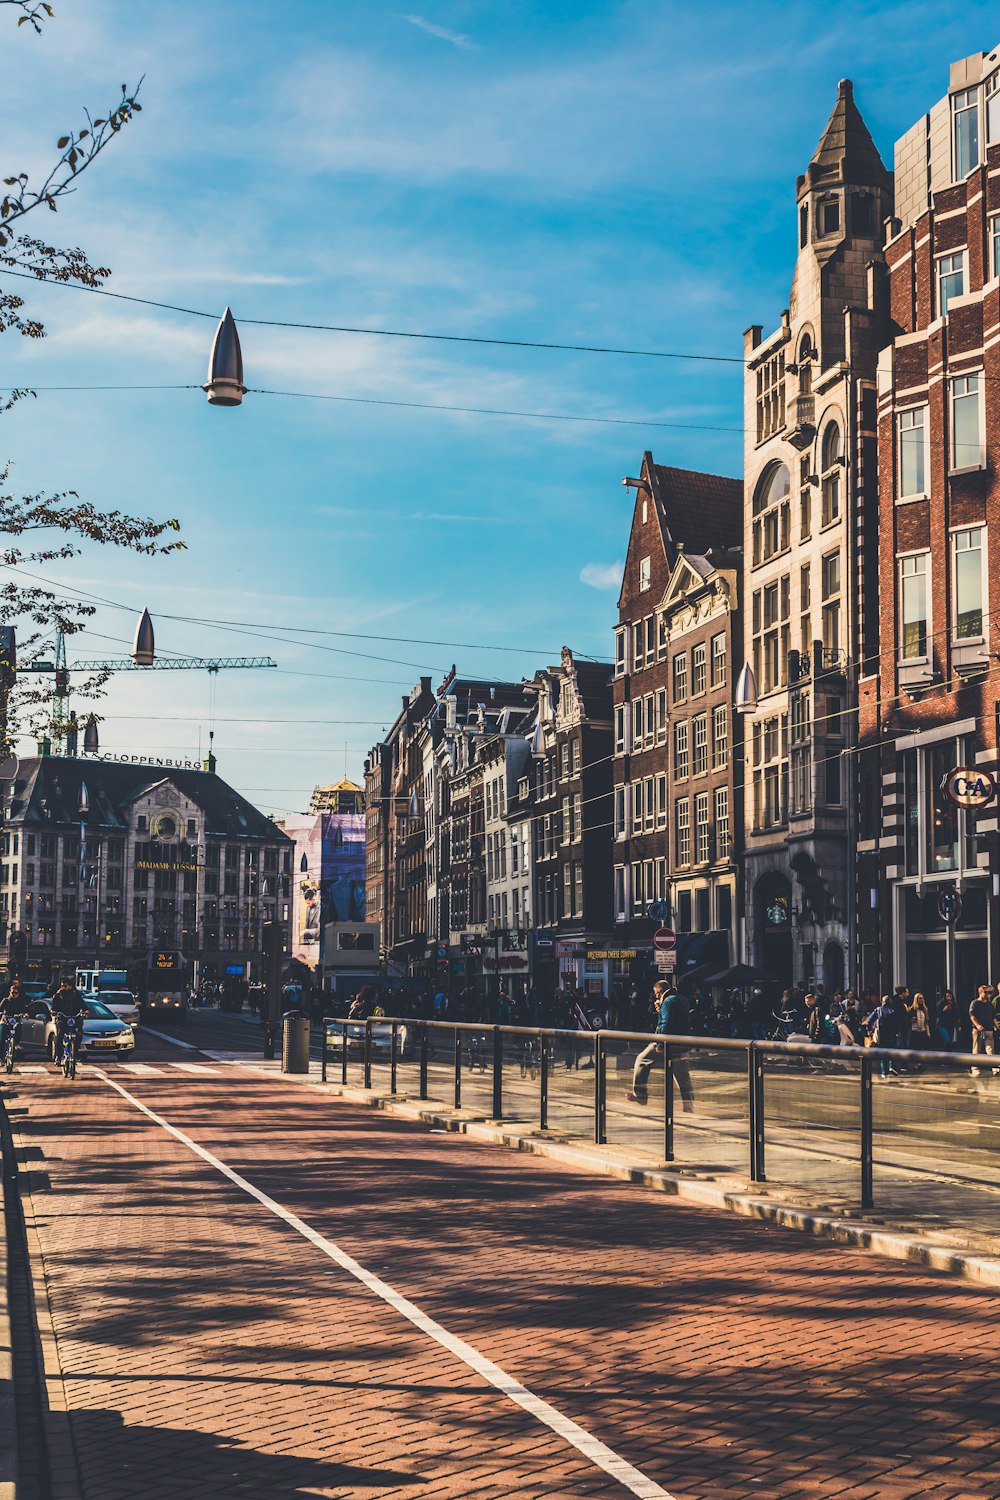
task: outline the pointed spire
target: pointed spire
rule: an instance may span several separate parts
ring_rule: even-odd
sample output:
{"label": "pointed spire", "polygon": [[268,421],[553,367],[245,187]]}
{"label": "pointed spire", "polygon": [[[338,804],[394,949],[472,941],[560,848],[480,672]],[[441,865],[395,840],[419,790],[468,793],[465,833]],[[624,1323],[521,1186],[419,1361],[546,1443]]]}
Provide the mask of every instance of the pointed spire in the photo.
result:
{"label": "pointed spire", "polygon": [[231,310],[227,307],[218,325],[210,354],[207,382],[202,388],[206,391],[209,403],[218,406],[238,406],[247,390],[243,382],[243,362],[239,336]]}
{"label": "pointed spire", "polygon": [[838,98],[810,164],[809,179],[848,182],[855,184],[886,185],[889,176],[865,122],[854,100],[852,81],[843,78],[838,84]]}
{"label": "pointed spire", "polygon": [[153,664],[155,655],[155,646],[153,626],[147,607],[145,607],[137,625],[131,654],[133,662],[138,666],[149,666]]}

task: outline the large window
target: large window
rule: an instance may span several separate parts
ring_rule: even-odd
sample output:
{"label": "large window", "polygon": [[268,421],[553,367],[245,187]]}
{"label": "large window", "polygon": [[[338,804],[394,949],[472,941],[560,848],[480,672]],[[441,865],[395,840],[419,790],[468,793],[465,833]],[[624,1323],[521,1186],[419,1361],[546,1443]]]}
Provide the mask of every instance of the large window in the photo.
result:
{"label": "large window", "polygon": [[990,274],[992,278],[1000,277],[1000,213],[990,217],[989,224],[990,247],[989,260]]}
{"label": "large window", "polygon": [[727,646],[725,632],[713,636],[711,643],[711,684],[714,689],[725,685],[727,673]]}
{"label": "large window", "polygon": [[687,666],[688,660],[686,651],[673,656],[673,700],[676,705],[686,702],[688,694],[688,673]]}
{"label": "large window", "polygon": [[685,720],[674,725],[674,780],[686,778],[689,772],[689,725]]}
{"label": "large window", "polygon": [[761,691],[770,692],[782,683],[786,676],[789,642],[790,577],[786,575],[754,593],[752,605],[754,672]]}
{"label": "large window", "polygon": [[953,120],[954,174],[956,181],[965,178],[980,162],[979,102],[978,89],[974,88],[956,93],[952,98]]}
{"label": "large window", "polygon": [[721,859],[729,856],[732,848],[729,813],[729,791],[727,787],[720,787],[715,790],[715,817],[717,857]]}
{"label": "large window", "polygon": [[675,806],[676,857],[677,865],[684,866],[691,863],[691,845],[690,802],[688,798],[677,799]]}
{"label": "large window", "polygon": [[763,363],[757,371],[757,442],[761,443],[784,425],[785,417],[785,356],[783,350]]}
{"label": "large window", "polygon": [[987,140],[991,144],[1000,141],[1000,71],[987,80],[986,89]]}
{"label": "large window", "polygon": [[984,584],[984,528],[976,527],[957,531],[952,534],[953,568],[954,626],[957,640],[981,638],[983,634]]}
{"label": "large window", "polygon": [[926,453],[927,405],[920,405],[901,411],[898,415],[898,495],[900,499],[923,497],[926,493]]}
{"label": "large window", "polygon": [[902,557],[899,562],[900,580],[900,657],[903,662],[925,660],[928,655],[929,615],[929,553],[921,553]]}
{"label": "large window", "polygon": [[787,716],[782,715],[756,721],[753,726],[753,747],[755,826],[761,828],[773,827],[784,821],[787,796]]}
{"label": "large window", "polygon": [[822,525],[827,526],[840,517],[841,506],[842,458],[842,445],[840,428],[836,422],[831,422],[826,428],[823,436],[821,461],[822,465]]}
{"label": "large window", "polygon": [[980,467],[983,462],[983,453],[980,396],[980,375],[976,373],[954,378],[951,383],[951,467],[956,470]]}
{"label": "large window", "polygon": [[759,486],[753,502],[753,565],[764,562],[789,546],[790,486],[789,469],[783,464],[774,464],[765,474]]}
{"label": "large window", "polygon": [[692,650],[692,695],[699,695],[706,691],[707,679],[707,654],[706,645],[702,643],[694,646]]}
{"label": "large window", "polygon": [[714,708],[713,713],[712,757],[713,769],[722,769],[726,767],[728,760],[728,715],[727,706],[723,704]]}
{"label": "large window", "polygon": [[839,550],[823,557],[821,561],[822,596],[822,625],[823,645],[829,659],[838,656],[841,648],[840,633],[840,609],[841,563]]}
{"label": "large window", "polygon": [[940,257],[938,261],[938,316],[946,316],[950,300],[965,294],[965,252],[963,250]]}
{"label": "large window", "polygon": [[615,662],[616,675],[623,675],[627,669],[627,634],[625,629],[618,629],[615,633],[615,645],[616,649]]}
{"label": "large window", "polygon": [[702,713],[693,718],[693,738],[692,775],[698,775],[705,773],[708,768],[708,714]]}
{"label": "large window", "polygon": [[640,591],[646,591],[650,589],[651,585],[651,558],[648,556],[640,559],[640,572],[639,587]]}
{"label": "large window", "polygon": [[707,863],[711,857],[710,808],[709,792],[698,793],[695,799],[695,863]]}

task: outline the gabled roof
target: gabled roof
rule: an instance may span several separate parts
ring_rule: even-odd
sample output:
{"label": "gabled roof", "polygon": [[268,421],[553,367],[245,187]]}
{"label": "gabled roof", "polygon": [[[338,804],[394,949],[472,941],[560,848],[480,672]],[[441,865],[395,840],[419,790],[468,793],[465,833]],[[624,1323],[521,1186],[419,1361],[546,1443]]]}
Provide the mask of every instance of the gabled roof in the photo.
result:
{"label": "gabled roof", "polygon": [[839,81],[837,101],[811,162],[813,175],[858,184],[881,184],[887,181],[889,175],[853,97],[853,83],[846,78]]}
{"label": "gabled roof", "polygon": [[7,819],[40,829],[80,823],[79,805],[81,785],[85,783],[90,801],[90,827],[108,829],[128,827],[130,806],[138,797],[168,782],[201,809],[205,816],[205,832],[210,836],[232,836],[283,842],[287,839],[270,820],[216,774],[204,771],[63,757],[29,757],[20,761]]}
{"label": "gabled roof", "polygon": [[668,557],[672,559],[677,544],[686,545],[692,552],[703,553],[712,548],[731,548],[741,546],[743,531],[743,485],[741,479],[655,464],[649,452],[644,455],[644,467],[648,474],[658,503],[656,508]]}

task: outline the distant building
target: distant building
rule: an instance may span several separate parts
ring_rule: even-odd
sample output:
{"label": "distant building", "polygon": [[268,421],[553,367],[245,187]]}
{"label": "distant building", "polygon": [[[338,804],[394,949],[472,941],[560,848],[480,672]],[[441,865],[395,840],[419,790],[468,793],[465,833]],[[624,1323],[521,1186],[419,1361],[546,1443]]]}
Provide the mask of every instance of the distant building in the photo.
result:
{"label": "distant building", "polygon": [[286,816],[279,825],[294,841],[292,880],[292,956],[318,973],[323,960],[323,931],[329,923],[353,925],[365,921],[365,837],[364,788],[347,779],[313,791],[310,813]]}
{"label": "distant building", "polygon": [[189,977],[260,976],[261,924],[274,919],[286,925],[286,952],[290,934],[288,885],[292,872],[292,840],[214,772],[43,755],[21,761],[14,778],[0,783],[5,823],[0,838],[0,963],[13,973],[46,979],[84,967],[126,967],[153,949],[181,954]]}

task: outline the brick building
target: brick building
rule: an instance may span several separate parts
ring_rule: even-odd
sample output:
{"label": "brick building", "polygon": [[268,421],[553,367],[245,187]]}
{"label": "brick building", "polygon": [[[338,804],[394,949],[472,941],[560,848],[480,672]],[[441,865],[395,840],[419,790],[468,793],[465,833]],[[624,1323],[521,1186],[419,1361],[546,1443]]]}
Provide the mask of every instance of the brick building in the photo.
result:
{"label": "brick building", "polygon": [[743,588],[744,654],[755,676],[758,699],[745,724],[747,763],[744,805],[747,957],[782,983],[823,981],[830,992],[850,981],[854,793],[851,745],[859,659],[874,649],[877,626],[877,478],[874,392],[878,351],[886,341],[882,227],[892,208],[892,182],[844,79],[823,137],[796,189],[798,252],[788,308],[772,335],[753,325],[745,334],[745,514]]}
{"label": "brick building", "polygon": [[879,359],[878,426],[881,511],[878,603],[881,627],[878,659],[869,661],[860,685],[861,821],[858,849],[857,916],[862,984],[879,992],[902,980],[932,995],[950,987],[964,1004],[977,983],[1000,974],[1000,932],[995,899],[1000,883],[996,802],[980,811],[956,806],[942,790],[942,777],[955,766],[996,768],[1000,597],[1000,484],[994,456],[1000,442],[1000,48],[952,64],[948,92],[896,144],[896,203],[885,249],[894,337]]}
{"label": "brick building", "polygon": [[[618,981],[639,977],[651,968],[653,931],[668,916],[682,934],[679,967],[727,966],[736,952],[736,873],[733,855],[734,806],[731,695],[733,653],[741,650],[738,616],[739,555],[742,526],[742,486],[739,480],[658,465],[647,451],[638,478],[629,482],[637,491],[619,604],[613,687],[614,721],[614,948]],[[707,935],[721,930],[726,937],[711,948]]]}
{"label": "brick building", "polygon": [[612,929],[612,725],[611,664],[577,660],[569,647],[563,647],[560,663],[538,671],[525,688],[537,698],[537,731],[534,743],[534,893],[535,949],[533,960],[536,987],[544,1000],[560,985],[586,991],[594,1001],[610,997],[614,974],[610,959],[587,956],[590,951],[606,954]]}

